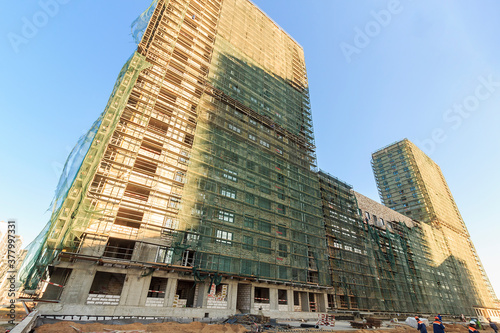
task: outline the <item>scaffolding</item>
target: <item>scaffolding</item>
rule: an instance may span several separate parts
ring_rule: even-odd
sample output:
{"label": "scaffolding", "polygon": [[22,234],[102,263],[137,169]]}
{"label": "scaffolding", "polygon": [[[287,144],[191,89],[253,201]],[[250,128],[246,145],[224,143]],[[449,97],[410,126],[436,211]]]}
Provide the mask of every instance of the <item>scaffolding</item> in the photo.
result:
{"label": "scaffolding", "polygon": [[335,297],[333,308],[357,310],[364,309],[378,309],[374,305],[381,296],[372,291],[375,279],[370,269],[370,262],[366,248],[366,232],[363,227],[362,221],[358,214],[357,200],[352,192],[352,186],[323,171],[319,171],[318,175],[323,204],[323,214],[325,225],[330,266],[330,273],[332,277]]}
{"label": "scaffolding", "polygon": [[405,139],[380,149],[373,154],[372,165],[382,201],[389,207],[423,223],[424,241],[429,249],[429,257],[437,274],[434,280],[441,283],[445,275],[449,289],[440,290],[438,294],[443,294],[450,306],[445,310],[451,313],[466,313],[473,314],[473,307],[492,306],[495,296],[480,262],[468,232],[440,169],[438,165],[407,139]]}
{"label": "scaffolding", "polygon": [[[364,218],[359,197],[349,185],[322,171],[317,172],[311,111],[303,50],[296,42],[248,0],[156,0],[132,25],[137,48],[120,73],[105,110],[69,156],[57,189],[50,221],[32,244],[19,276],[26,292],[47,288],[46,297],[59,297],[61,290],[51,290],[46,283],[65,285],[71,274],[70,263],[92,262],[100,266],[90,286],[89,300],[95,302],[106,289],[109,301],[116,305],[126,277],[110,268],[133,268],[141,270],[139,278],[151,276],[146,302],[157,305],[159,296],[167,293],[168,277],[154,275],[158,270],[190,276],[190,280],[182,280],[170,291],[175,293],[174,307],[201,305],[194,298],[200,284],[209,285],[210,301],[226,302],[228,288],[221,278],[294,286],[295,291],[274,289],[278,308],[293,301],[294,311],[326,311],[317,293],[303,290],[329,290],[328,307],[351,310],[410,312],[470,313],[474,300],[464,292],[469,287],[470,257],[458,255],[460,247],[474,250],[464,225],[438,217],[456,211],[432,206],[426,179],[410,149],[403,145],[381,151],[373,163],[379,189],[387,205],[423,219],[423,223],[402,223],[405,217],[389,218],[384,226]],[[270,305],[270,288],[254,287],[254,300],[265,307]],[[237,297],[251,294],[249,285],[238,286]],[[409,175],[404,183],[395,173],[388,175],[386,169]],[[460,236],[454,244],[445,239],[453,233]],[[389,154],[398,154],[398,166]]]}
{"label": "scaffolding", "polygon": [[397,213],[353,191],[351,186],[321,170],[318,175],[323,203],[323,213],[325,224],[330,266],[335,296],[334,307],[354,311],[372,311],[410,313],[444,313],[448,314],[467,313],[467,306],[460,302],[453,285],[454,279],[445,274],[452,263],[446,262],[440,267],[435,267],[432,255],[433,248],[429,243],[428,235],[433,229],[427,224],[417,222],[403,215]]}
{"label": "scaffolding", "polygon": [[[290,283],[302,286],[327,287],[330,282],[315,163],[313,131],[303,52],[297,44],[248,1],[209,1],[157,0],[132,24],[138,48],[120,74],[107,107],[78,149],[79,162],[68,159],[74,174],[63,176],[64,189],[55,202],[52,216],[46,228],[34,243],[21,277],[26,291],[34,288],[53,271],[47,267],[62,261],[93,261],[105,266],[136,267],[154,269],[188,272],[195,277],[195,283],[208,279],[218,285],[222,276]],[[246,39],[260,38],[261,25],[273,31],[264,47],[257,47]],[[242,18],[246,14],[255,15],[255,21],[246,27]],[[248,29],[254,31],[252,37],[245,37]]]}

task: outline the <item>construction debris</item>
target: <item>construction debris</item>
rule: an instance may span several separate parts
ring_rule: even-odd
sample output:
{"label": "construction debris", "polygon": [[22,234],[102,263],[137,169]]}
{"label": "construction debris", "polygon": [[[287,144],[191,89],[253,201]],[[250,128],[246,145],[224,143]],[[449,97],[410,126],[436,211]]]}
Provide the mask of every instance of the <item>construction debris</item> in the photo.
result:
{"label": "construction debris", "polygon": [[[107,329],[105,327],[103,332],[90,332],[93,333],[144,333],[147,331],[141,330],[126,330],[128,331],[117,330]],[[85,332],[83,331],[82,330],[70,325],[71,328],[80,333],[81,333]]]}
{"label": "construction debris", "polygon": [[223,322],[226,323],[234,324],[232,323],[242,324],[246,324],[248,325],[256,323],[261,324],[269,323],[270,321],[270,317],[268,317],[261,315],[256,315],[245,313],[247,314],[238,314],[231,316]]}

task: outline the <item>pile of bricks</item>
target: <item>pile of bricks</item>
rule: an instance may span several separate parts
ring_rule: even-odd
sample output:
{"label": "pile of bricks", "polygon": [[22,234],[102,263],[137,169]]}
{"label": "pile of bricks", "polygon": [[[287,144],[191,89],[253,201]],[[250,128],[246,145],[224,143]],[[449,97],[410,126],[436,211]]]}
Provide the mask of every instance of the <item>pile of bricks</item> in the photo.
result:
{"label": "pile of bricks", "polygon": [[207,298],[207,307],[210,308],[223,309],[227,309],[228,304],[226,299],[227,297],[227,285],[223,285],[222,288],[221,292],[222,293],[216,294],[216,287],[213,283]]}
{"label": "pile of bricks", "polygon": [[162,307],[164,303],[164,298],[151,297],[147,297],[145,306],[158,307]]}
{"label": "pile of bricks", "polygon": [[115,295],[95,294],[89,294],[86,302],[87,304],[102,305],[118,305],[120,301],[120,295]]}
{"label": "pile of bricks", "polygon": [[186,307],[187,303],[187,299],[182,299],[178,298],[180,297],[179,295],[175,295],[174,298],[173,307],[180,307],[178,308]]}

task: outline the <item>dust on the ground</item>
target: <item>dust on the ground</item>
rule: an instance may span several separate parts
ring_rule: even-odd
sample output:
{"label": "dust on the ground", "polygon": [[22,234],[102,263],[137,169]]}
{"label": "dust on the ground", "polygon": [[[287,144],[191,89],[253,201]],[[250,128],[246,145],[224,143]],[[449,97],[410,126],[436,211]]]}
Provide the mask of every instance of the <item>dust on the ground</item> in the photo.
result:
{"label": "dust on the ground", "polygon": [[53,324],[46,324],[36,328],[35,333],[76,333],[77,331],[70,326],[74,326],[84,332],[105,332],[105,329],[111,329],[123,331],[132,330],[142,330],[146,332],[165,332],[188,333],[217,333],[221,332],[228,333],[243,333],[248,331],[242,325],[220,324],[215,324],[211,325],[199,322],[194,322],[187,324],[182,324],[174,322],[144,324],[138,323],[122,325],[109,325],[97,323],[81,324],[68,321],[63,321]]}
{"label": "dust on the ground", "polygon": [[[446,333],[464,333],[468,332],[468,328],[466,323],[462,324],[448,324],[444,323]],[[418,332],[416,329],[407,325],[394,325],[391,331],[395,333],[414,333]],[[388,333],[387,329],[381,330],[373,330],[368,330],[346,331],[343,332],[350,333]],[[489,333],[494,331],[488,327],[488,328],[484,330],[480,330],[479,332],[484,333],[482,332]],[[428,332],[432,332],[432,326],[428,328]],[[339,331],[335,333],[341,333]]]}
{"label": "dust on the ground", "polygon": [[[112,329],[124,331],[131,330],[142,330],[149,333],[154,332],[195,333],[244,333],[249,331],[244,326],[232,324],[209,324],[198,322],[193,322],[189,324],[182,324],[174,322],[144,324],[138,323],[123,325],[109,325],[97,323],[82,324],[66,321],[62,321],[54,324],[46,324],[36,328],[36,333],[77,333],[71,326],[73,326],[85,332],[105,332],[105,329]],[[446,328],[446,333],[464,333],[468,332],[468,327],[464,324],[445,324]],[[395,325],[389,329],[393,333],[416,333],[416,329],[406,325]],[[342,331],[343,330],[331,331],[337,333],[388,333],[388,329],[386,328],[381,330],[373,329],[369,329]],[[488,328],[479,332],[491,333],[492,329]],[[303,331],[309,332],[307,329]]]}
{"label": "dust on the ground", "polygon": [[[11,312],[11,308],[10,308],[6,305],[2,305],[0,308],[0,321],[8,321],[12,319],[10,316]],[[22,320],[26,315],[26,313],[22,305],[18,304],[15,304],[14,312],[16,316],[15,321],[16,322],[18,322]]]}

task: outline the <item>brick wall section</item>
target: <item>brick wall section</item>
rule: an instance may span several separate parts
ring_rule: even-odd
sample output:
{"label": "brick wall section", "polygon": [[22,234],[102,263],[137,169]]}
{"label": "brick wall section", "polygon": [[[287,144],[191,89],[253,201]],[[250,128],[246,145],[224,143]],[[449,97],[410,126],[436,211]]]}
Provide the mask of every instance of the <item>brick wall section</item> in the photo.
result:
{"label": "brick wall section", "polygon": [[93,294],[89,294],[87,298],[87,304],[98,305],[118,305],[120,300],[120,296],[118,295],[107,295]]}
{"label": "brick wall section", "polygon": [[263,311],[269,311],[270,309],[270,304],[268,303],[254,303],[254,310],[257,310],[258,311],[261,307]]}
{"label": "brick wall section", "polygon": [[227,309],[228,305],[227,298],[228,290],[228,286],[226,285],[222,285],[222,291],[219,293],[215,294],[215,286],[212,286],[211,291],[207,296],[207,308]]}
{"label": "brick wall section", "polygon": [[237,309],[250,311],[249,310],[251,309],[247,308],[251,303],[251,295],[252,285],[240,285],[239,284],[238,289]]}
{"label": "brick wall section", "polygon": [[358,204],[359,209],[362,211],[362,217],[365,222],[366,220],[365,212],[370,212],[370,220],[367,222],[371,225],[376,225],[385,229],[386,225],[382,226],[379,224],[375,224],[373,219],[373,215],[376,215],[378,219],[382,218],[386,222],[396,221],[397,222],[403,222],[409,227],[414,227],[415,223],[412,219],[389,208],[359,193],[355,191],[352,191],[356,197]]}
{"label": "brick wall section", "polygon": [[162,298],[148,297],[146,300],[146,306],[158,307],[162,307],[164,303],[164,298]]}
{"label": "brick wall section", "polygon": [[208,298],[207,303],[207,308],[222,309],[227,309],[227,301],[219,300],[212,298]]}

